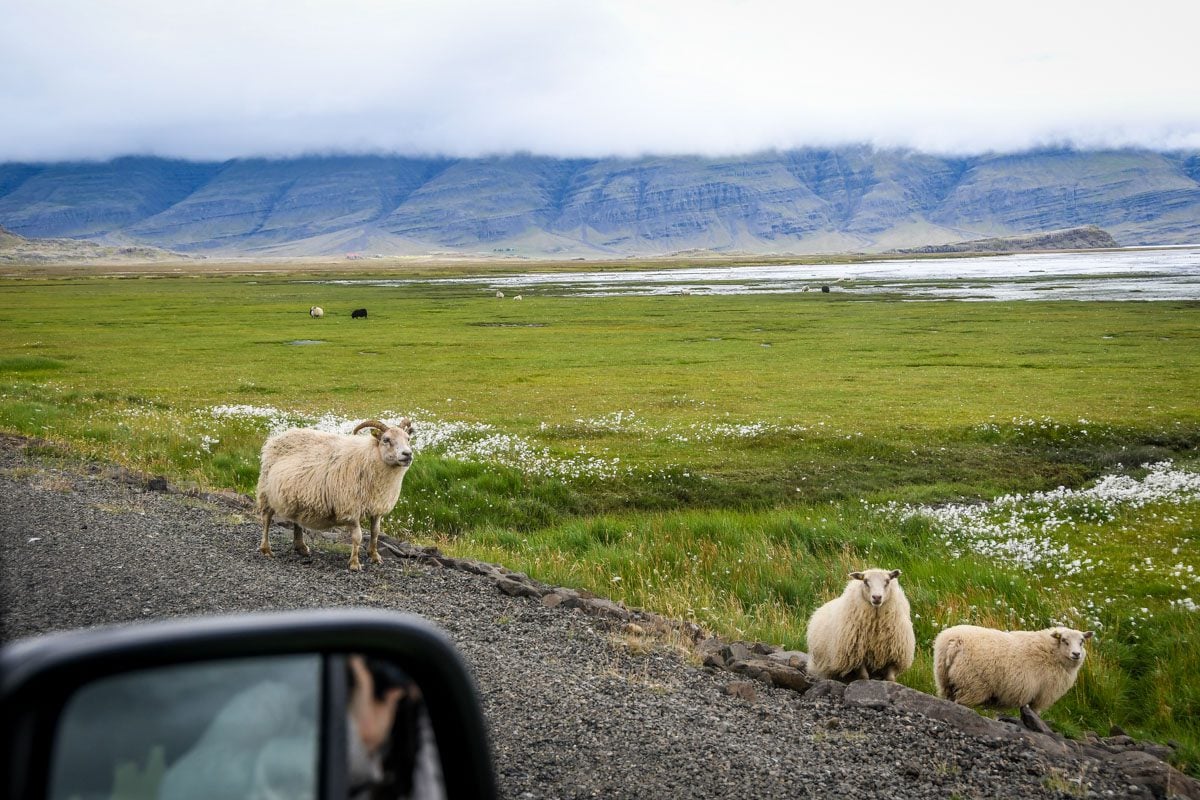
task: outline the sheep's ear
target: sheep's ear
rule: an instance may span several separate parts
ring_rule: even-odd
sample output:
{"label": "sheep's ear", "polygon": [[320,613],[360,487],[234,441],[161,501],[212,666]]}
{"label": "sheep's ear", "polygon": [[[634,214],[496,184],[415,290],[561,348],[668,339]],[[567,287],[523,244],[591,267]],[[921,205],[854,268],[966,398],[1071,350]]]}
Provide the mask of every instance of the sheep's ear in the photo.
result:
{"label": "sheep's ear", "polygon": [[1094,631],[1088,630],[1083,633],[1083,640],[1089,640],[1095,636]]}
{"label": "sheep's ear", "polygon": [[864,580],[865,576],[863,572],[849,572],[849,577],[856,580]]}
{"label": "sheep's ear", "polygon": [[1052,638],[1056,640],[1061,641],[1063,635],[1058,631],[1056,630],[1051,633]]}
{"label": "sheep's ear", "polygon": [[895,569],[889,572],[889,579],[894,579],[901,575],[902,573],[900,569]]}

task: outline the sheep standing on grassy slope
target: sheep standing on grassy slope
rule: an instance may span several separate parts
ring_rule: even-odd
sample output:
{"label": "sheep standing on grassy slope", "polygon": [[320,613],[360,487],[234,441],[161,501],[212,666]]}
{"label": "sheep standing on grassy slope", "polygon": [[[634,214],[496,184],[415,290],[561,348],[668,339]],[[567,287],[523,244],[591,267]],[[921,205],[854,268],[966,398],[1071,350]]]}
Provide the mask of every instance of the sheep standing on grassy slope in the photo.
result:
{"label": "sheep standing on grassy slope", "polygon": [[841,596],[821,606],[811,617],[807,632],[809,653],[808,672],[815,677],[835,679],[846,682],[857,679],[880,678],[891,681],[911,666],[915,651],[915,638],[907,599],[897,579],[901,570],[871,569],[848,574],[851,579]]}
{"label": "sheep standing on grassy slope", "polygon": [[323,317],[324,312],[322,308],[318,306],[310,307],[309,316],[315,319]]}
{"label": "sheep standing on grassy slope", "polygon": [[1029,706],[1035,714],[1055,703],[1074,683],[1085,656],[1084,643],[1093,637],[1093,632],[1058,627],[1037,631],[1003,631],[971,625],[959,625],[944,630],[936,637],[934,645],[934,676],[939,696],[967,706],[989,706],[999,708],[1020,708],[1024,716]]}
{"label": "sheep standing on grassy slope", "polygon": [[[303,529],[322,531],[342,527],[352,527],[352,541],[349,569],[360,570],[359,549],[362,540],[361,517],[368,516],[371,521],[371,536],[368,554],[374,563],[382,563],[377,547],[382,517],[391,511],[399,497],[404,476],[412,461],[411,436],[414,429],[407,416],[393,427],[371,419],[360,423],[349,436],[308,429],[293,429],[271,436],[263,445],[257,495],[257,506],[263,521],[263,534],[259,552],[272,556],[269,533],[273,517],[293,523],[295,552],[308,556],[309,550],[303,539]],[[364,428],[371,429],[372,437],[354,436]]]}

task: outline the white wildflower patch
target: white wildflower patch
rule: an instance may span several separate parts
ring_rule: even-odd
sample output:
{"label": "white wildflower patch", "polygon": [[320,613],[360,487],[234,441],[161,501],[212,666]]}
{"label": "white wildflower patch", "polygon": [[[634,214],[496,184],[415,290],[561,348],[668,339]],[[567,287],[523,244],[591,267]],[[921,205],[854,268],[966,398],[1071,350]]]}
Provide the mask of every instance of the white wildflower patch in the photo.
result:
{"label": "white wildflower patch", "polygon": [[973,430],[989,437],[1009,437],[1018,441],[1032,440],[1073,441],[1080,441],[1111,433],[1108,427],[1092,422],[1085,418],[1079,418],[1073,422],[1059,421],[1047,416],[1036,418],[1021,416],[1013,417],[1007,424],[991,421],[973,426]]}
{"label": "white wildflower patch", "polygon": [[[1006,495],[988,503],[935,506],[888,506],[887,510],[904,518],[919,516],[933,520],[944,532],[947,543],[955,554],[969,551],[1028,568],[1043,568],[1061,575],[1073,575],[1091,570],[1099,564],[1082,553],[1073,553],[1070,544],[1062,540],[1061,531],[1073,528],[1078,522],[1100,524],[1113,521],[1121,511],[1162,504],[1179,505],[1200,501],[1200,474],[1175,468],[1171,461],[1143,465],[1148,473],[1141,479],[1123,475],[1107,475],[1090,488],[1073,490],[1062,487],[1049,492]],[[1154,569],[1149,558],[1143,568]]]}
{"label": "white wildflower patch", "polygon": [[256,406],[244,404],[214,406],[206,410],[207,414],[215,419],[248,418],[265,421],[268,432],[273,434],[297,425],[302,418],[296,415],[271,407]]}
{"label": "white wildflower patch", "polygon": [[707,442],[732,439],[748,439],[774,435],[803,433],[809,429],[805,426],[797,425],[786,426],[762,421],[740,423],[722,422],[701,422],[693,423],[684,431],[667,434],[667,438],[678,443],[695,442]]}
{"label": "white wildflower patch", "polygon": [[[611,479],[632,470],[623,466],[619,457],[596,456],[581,450],[577,455],[559,455],[520,436],[500,431],[490,424],[439,420],[423,409],[415,409],[408,415],[387,411],[380,415],[380,422],[395,424],[405,415],[414,421],[413,449],[417,452],[427,451],[456,460],[494,463],[513,468],[528,474],[567,479]],[[259,421],[270,435],[294,426],[348,434],[360,420],[348,419],[332,413],[325,413],[315,418],[274,408],[242,404],[213,407],[200,412],[214,419],[247,418]]]}

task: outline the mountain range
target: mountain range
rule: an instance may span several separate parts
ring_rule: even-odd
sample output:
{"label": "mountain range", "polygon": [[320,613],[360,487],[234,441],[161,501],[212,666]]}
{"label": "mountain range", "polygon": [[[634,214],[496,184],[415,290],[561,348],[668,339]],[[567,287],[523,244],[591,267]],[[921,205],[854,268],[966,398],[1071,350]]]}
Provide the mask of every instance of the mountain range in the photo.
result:
{"label": "mountain range", "polygon": [[0,163],[0,226],[25,237],[65,237],[112,245],[152,246],[186,253],[259,256],[452,253],[603,257],[664,254],[693,250],[733,253],[876,252],[1095,225],[1110,233],[1121,246],[1200,243],[1200,152],[1041,150],[1012,154],[946,156],[862,146],[770,152],[738,157],[650,156],[640,158],[564,159],[526,155],[465,159],[388,156],[340,156],[198,162],[131,156],[104,162]]}

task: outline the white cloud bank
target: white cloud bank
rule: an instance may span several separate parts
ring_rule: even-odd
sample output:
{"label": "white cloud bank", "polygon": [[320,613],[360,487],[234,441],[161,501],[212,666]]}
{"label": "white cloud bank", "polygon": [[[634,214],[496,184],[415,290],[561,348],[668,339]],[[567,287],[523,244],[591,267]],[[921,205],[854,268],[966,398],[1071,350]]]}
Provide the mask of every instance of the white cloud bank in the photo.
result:
{"label": "white cloud bank", "polygon": [[602,0],[497,2],[380,0],[216,0],[188,3],[149,0],[0,0],[0,161],[102,158],[133,153],[205,159],[337,151],[471,156],[522,151],[558,156],[633,155],[650,152],[724,155],[775,148],[860,142],[941,152],[975,152],[1067,143],[1088,147],[1200,148],[1200,93],[1196,87],[1195,31],[1200,28],[1200,2],[1016,1],[1007,3],[847,1],[832,3]]}

